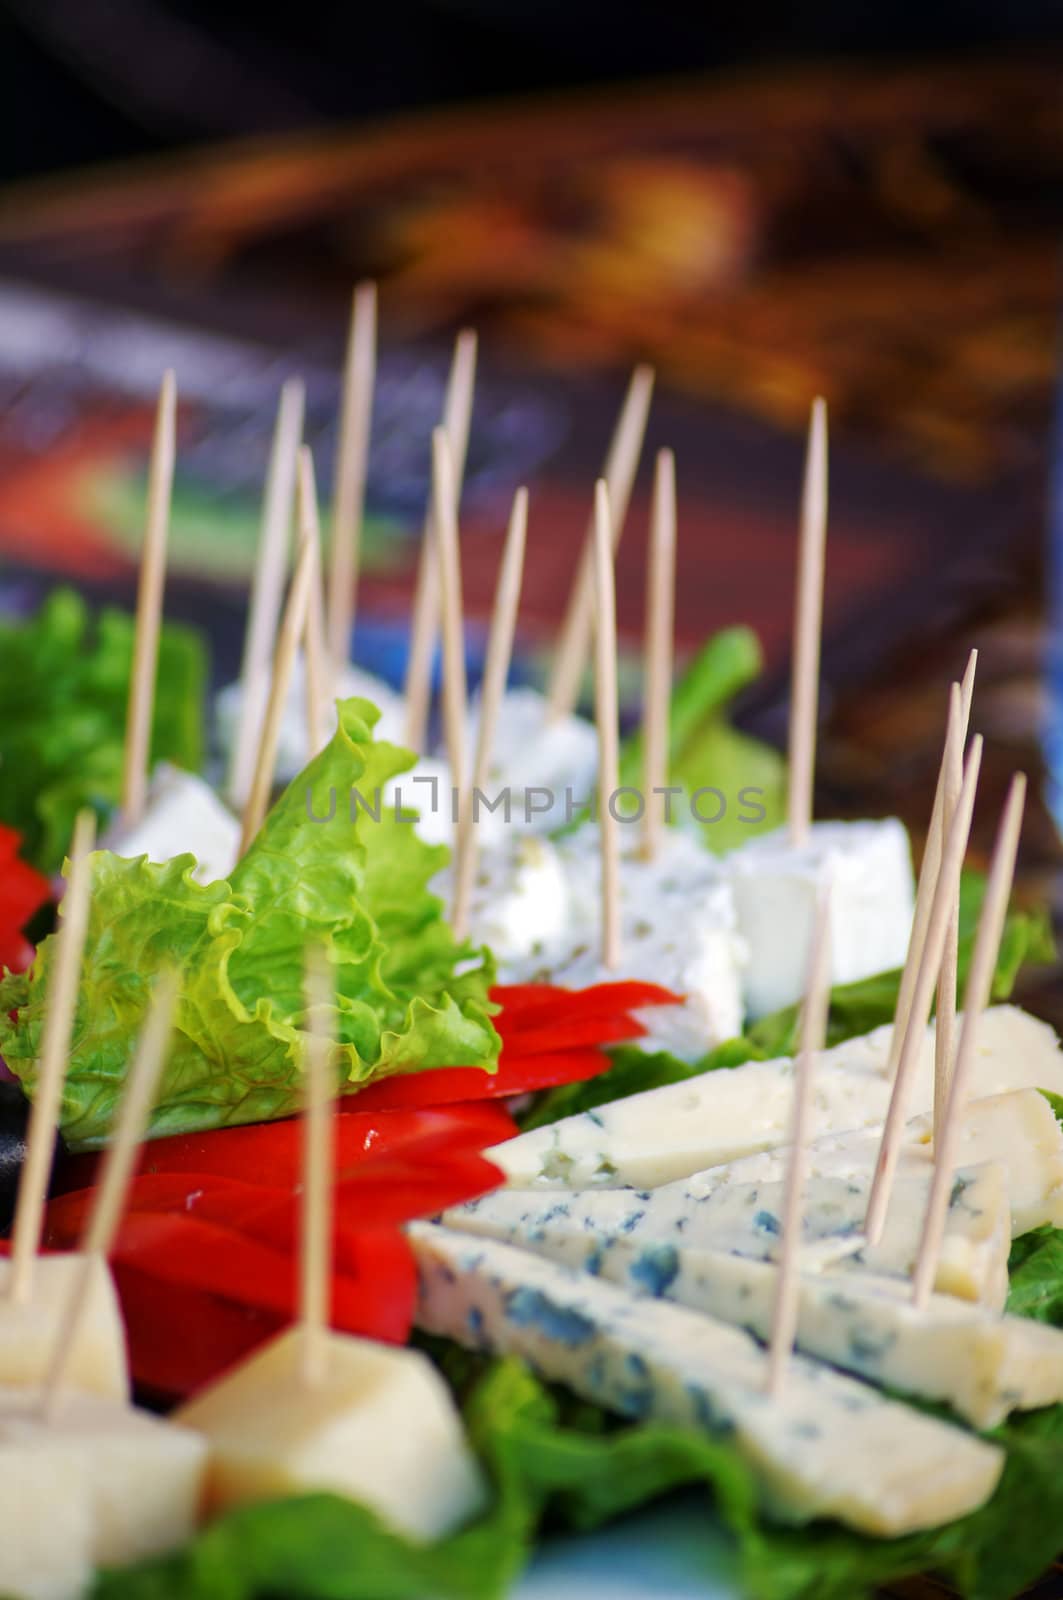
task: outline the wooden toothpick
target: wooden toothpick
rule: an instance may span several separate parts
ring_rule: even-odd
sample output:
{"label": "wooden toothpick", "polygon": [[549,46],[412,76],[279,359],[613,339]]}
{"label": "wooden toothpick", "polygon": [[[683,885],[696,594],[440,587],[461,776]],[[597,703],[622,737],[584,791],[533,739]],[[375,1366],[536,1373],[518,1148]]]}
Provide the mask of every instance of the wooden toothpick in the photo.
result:
{"label": "wooden toothpick", "polygon": [[964,1012],[957,1055],[949,1089],[947,1108],[939,1133],[935,1134],[933,1175],[914,1276],[913,1294],[916,1305],[925,1307],[935,1281],[954,1174],[958,1159],[960,1127],[975,1059],[980,1020],[990,998],[1013,880],[1026,794],[1026,777],[1020,773],[1013,778],[1000,822],[964,996]]}
{"label": "wooden toothpick", "polygon": [[[941,968],[937,986],[934,1077],[933,1124],[936,1140],[946,1109],[953,1051],[958,973],[959,893],[958,887],[948,918]],[[950,732],[947,738],[944,766],[945,779],[941,816],[942,836],[946,837],[956,810],[963,778],[963,755],[958,716],[954,716],[955,699],[950,697]]]}
{"label": "wooden toothpick", "polygon": [[332,1039],[327,1021],[336,996],[332,971],[323,947],[313,945],[306,953],[305,991],[307,1010],[307,1035],[305,1097],[302,1125],[302,1184],[300,1280],[301,1379],[309,1385],[320,1380],[325,1364],[327,1335],[331,1319],[330,1296],[332,1249],[333,1193],[335,1160],[334,1133],[334,1091],[329,1058]]}
{"label": "wooden toothpick", "polygon": [[[405,686],[406,712],[406,747],[420,754],[423,750],[431,701],[432,668],[439,626],[440,586],[431,521],[433,500],[431,495],[424,525],[414,601]],[[459,510],[472,412],[478,339],[470,329],[458,334],[444,404],[442,425],[448,439],[455,492],[455,517]]]}
{"label": "wooden toothpick", "polygon": [[270,663],[274,648],[289,558],[290,536],[295,491],[297,454],[302,435],[305,405],[305,387],[301,379],[287,379],[281,391],[269,463],[257,552],[251,591],[240,681],[240,715],[227,778],[227,793],[234,808],[239,810],[245,805],[250,789],[268,690]]}
{"label": "wooden toothpick", "polygon": [[601,861],[601,959],[605,969],[615,969],[620,962],[619,824],[613,810],[613,801],[619,786],[617,650],[613,556],[614,549],[608,489],[604,480],[598,480],[595,489],[594,598],[595,667],[595,698],[599,753],[598,814]]}
{"label": "wooden toothpick", "polygon": [[[906,958],[900,981],[887,1066],[887,1077],[893,1080],[907,1024],[915,980],[922,957],[931,903],[940,865],[943,832],[942,821],[946,775],[946,757],[942,758],[917,887],[912,926]],[[959,743],[961,751],[966,743],[978,653],[972,649],[959,692]],[[957,715],[953,708],[953,697],[950,691],[949,706],[949,729],[953,724]],[[946,750],[950,736],[946,731]]]}
{"label": "wooden toothpick", "polygon": [[658,794],[668,783],[670,706],[673,662],[676,541],[676,497],[674,452],[665,449],[657,457],[649,555],[645,653],[646,660],[643,717],[643,787],[644,813],[641,854],[648,861],[656,856],[663,830],[666,796]]}
{"label": "wooden toothpick", "polygon": [[314,570],[310,581],[305,623],[305,675],[308,759],[316,755],[324,745],[327,731],[326,710],[332,699],[332,669],[325,638],[321,574],[322,568],[320,526],[313,459],[309,447],[304,446],[299,450],[298,473],[298,512],[300,544],[309,543],[312,548]]}
{"label": "wooden toothpick", "polygon": [[344,375],[332,515],[329,576],[327,643],[334,669],[339,670],[350,658],[355,617],[376,365],[377,329],[377,295],[375,283],[367,282],[355,288]]}
{"label": "wooden toothpick", "polygon": [[172,370],[165,371],[160,390],[149,470],[146,528],[139,573],[133,658],[127,707],[121,811],[124,824],[131,826],[141,821],[147,796],[152,726],[176,448],[176,380]]}
{"label": "wooden toothpick", "polygon": [[49,984],[37,1083],[29,1119],[25,1159],[20,1173],[13,1229],[8,1294],[13,1301],[25,1303],[31,1296],[34,1261],[39,1250],[48,1185],[57,1133],[60,1104],[76,1007],[80,969],[88,921],[91,885],[90,855],[95,843],[96,825],[94,812],[87,809],[78,814],[71,847],[67,891],[63,899],[60,924],[53,947],[53,965]]}
{"label": "wooden toothpick", "polygon": [[461,798],[465,789],[465,723],[467,702],[463,612],[456,487],[447,435],[441,427],[433,432],[433,532],[436,548],[442,610],[443,644],[443,700],[445,739],[453,793]]}
{"label": "wooden toothpick", "polygon": [[799,1275],[803,1217],[803,1194],[807,1161],[808,1121],[815,1061],[824,1048],[830,999],[830,892],[828,886],[818,897],[806,979],[799,1054],[794,1070],[794,1104],[789,1156],[787,1165],[782,1230],[769,1349],[768,1390],[776,1399],[782,1392],[796,1333],[799,1301]]}
{"label": "wooden toothpick", "polygon": [[959,889],[960,876],[968,841],[982,753],[982,738],[976,734],[968,754],[959,801],[945,843],[931,907],[926,940],[915,983],[912,1004],[895,1076],[871,1189],[864,1231],[871,1246],[879,1242],[885,1221],[906,1120],[911,1083],[923,1047],[932,994],[940,970],[949,918]]}
{"label": "wooden toothpick", "polygon": [[455,882],[451,923],[456,939],[467,936],[472,892],[479,853],[473,808],[476,792],[487,789],[496,729],[510,664],[523,575],[528,511],[528,491],[522,487],[517,490],[513,504],[495,594],[481,690],[478,734],[470,795],[460,811],[455,867]]}
{"label": "wooden toothpick", "polygon": [[789,737],[789,789],[788,812],[791,845],[798,849],[806,842],[811,825],[814,782],[828,496],[827,403],[820,397],[813,402],[809,431],[802,498],[796,590]]}
{"label": "wooden toothpick", "polygon": [[317,568],[312,542],[304,541],[301,546],[281,625],[273,664],[269,695],[250,791],[243,812],[239,855],[243,856],[259,829],[265,816],[273,783],[279,739],[298,643],[304,634],[311,587]]}
{"label": "wooden toothpick", "polygon": [[[578,701],[584,669],[590,652],[595,582],[594,574],[595,514],[587,528],[579,565],[562,626],[548,690],[548,715],[553,721],[572,713]],[[614,555],[622,532],[642,449],[654,382],[654,371],[643,364],[634,370],[601,475],[607,487],[611,512]]]}
{"label": "wooden toothpick", "polygon": [[89,1294],[97,1259],[110,1255],[125,1202],[139,1146],[151,1112],[170,1037],[178,990],[178,977],[175,971],[166,971],[157,978],[145,1022],[120,1103],[116,1125],[104,1157],[80,1247],[81,1259],[64,1309],[42,1391],[41,1412],[46,1419],[54,1417]]}

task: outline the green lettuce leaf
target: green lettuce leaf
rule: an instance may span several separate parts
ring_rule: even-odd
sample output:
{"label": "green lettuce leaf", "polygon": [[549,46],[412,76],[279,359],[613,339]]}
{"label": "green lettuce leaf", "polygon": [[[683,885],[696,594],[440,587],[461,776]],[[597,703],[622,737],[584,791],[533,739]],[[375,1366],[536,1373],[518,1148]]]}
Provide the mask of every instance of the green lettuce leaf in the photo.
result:
{"label": "green lettuce leaf", "polygon": [[[24,854],[46,873],[59,869],[79,808],[90,804],[104,820],[120,799],[126,712],[134,633],[133,617],[108,609],[92,621],[83,600],[71,590],[54,590],[34,619],[0,621],[0,821],[18,829],[24,839]],[[203,760],[204,694],[207,672],[205,647],[199,634],[173,623],[162,628],[151,749],[152,762],[163,759],[197,772]]]}
{"label": "green lettuce leaf", "polygon": [[[153,1136],[281,1117],[296,1111],[307,1037],[302,995],[303,960],[310,941],[324,945],[336,979],[336,1004],[329,1022],[338,1084],[348,1092],[384,1075],[442,1065],[497,1065],[499,1043],[487,994],[493,971],[487,954],[455,941],[427,884],[447,856],[444,847],[429,847],[384,804],[377,817],[347,804],[352,785],[371,803],[390,777],[414,764],[412,755],[371,738],[378,713],[367,701],[353,699],[340,705],[339,727],[331,742],[282,795],[232,877],[203,886],[194,881],[190,854],[159,865],[98,851],[93,858],[93,895],[62,1118],[63,1135],[77,1148],[105,1141],[155,977],[164,966],[176,966],[181,976],[174,1035],[150,1129]],[[47,939],[29,972],[0,980],[0,1052],[32,1094],[55,940]]]}
{"label": "green lettuce leaf", "polygon": [[[720,631],[704,645],[675,686],[671,702],[669,728],[669,780],[692,794],[701,787],[717,789],[726,797],[726,809],[719,821],[701,823],[702,836],[711,850],[722,854],[761,832],[780,826],[785,817],[785,761],[775,749],[735,729],[728,720],[733,699],[760,675],[764,660],[757,635],[748,627],[732,627]],[[621,754],[621,785],[640,785],[643,754],[640,732],[625,740]],[[739,798],[746,790],[759,792],[745,801]],[[708,815],[711,802],[706,799],[701,810]],[[676,799],[676,813],[686,803]],[[764,815],[748,821],[760,809]]]}
{"label": "green lettuce leaf", "polygon": [[[612,1064],[606,1072],[590,1080],[559,1086],[536,1097],[518,1118],[522,1129],[534,1128],[646,1090],[681,1081],[714,1070],[793,1053],[797,1045],[798,1008],[792,1006],[752,1023],[746,1035],[726,1041],[692,1064],[665,1052],[648,1053],[633,1044],[610,1050]],[[827,1042],[832,1045],[863,1034],[893,1019],[901,972],[896,969],[832,990]],[[1045,909],[1026,910],[1009,910],[992,988],[994,1002],[1008,999],[1021,967],[1052,963],[1055,953],[1049,917]],[[986,880],[981,873],[967,872],[962,879],[959,960],[960,982],[966,978]]]}

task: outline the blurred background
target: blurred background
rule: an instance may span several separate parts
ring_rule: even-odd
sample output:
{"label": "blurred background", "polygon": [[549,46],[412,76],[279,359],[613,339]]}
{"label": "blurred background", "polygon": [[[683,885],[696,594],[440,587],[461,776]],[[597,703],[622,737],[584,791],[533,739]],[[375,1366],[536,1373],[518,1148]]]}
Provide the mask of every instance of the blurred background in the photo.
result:
{"label": "blurred background", "polygon": [[[882,7],[739,8],[455,0],[271,9],[193,0],[0,0],[0,554],[5,608],[30,605],[61,576],[95,594],[131,595],[141,530],[146,446],[160,369],[175,365],[182,399],[182,436],[167,608],[210,629],[218,678],[235,669],[276,391],[287,373],[304,373],[319,481],[331,482],[339,374],[352,284],[369,275],[380,282],[382,339],[357,656],[397,680],[427,483],[428,448],[455,330],[471,323],[481,334],[481,360],[462,533],[473,655],[492,589],[507,504],[518,481],[532,486],[531,558],[521,618],[519,672],[540,674],[573,570],[593,484],[632,363],[646,359],[659,374],[653,418],[617,570],[629,694],[635,697],[650,471],[657,446],[676,448],[681,503],[678,635],[683,652],[731,621],[757,628],[766,666],[740,706],[744,727],[782,737],[803,427],[815,393],[830,401],[833,470],[819,804],[833,813],[900,811],[919,830],[944,724],[945,687],[975,641],[983,648],[977,716],[995,751],[979,807],[988,825],[1015,762],[1037,763],[1048,704],[1041,667],[1063,194],[1063,6],[1048,0]],[[1057,839],[1043,811],[1028,829],[1027,891],[1056,893]]]}

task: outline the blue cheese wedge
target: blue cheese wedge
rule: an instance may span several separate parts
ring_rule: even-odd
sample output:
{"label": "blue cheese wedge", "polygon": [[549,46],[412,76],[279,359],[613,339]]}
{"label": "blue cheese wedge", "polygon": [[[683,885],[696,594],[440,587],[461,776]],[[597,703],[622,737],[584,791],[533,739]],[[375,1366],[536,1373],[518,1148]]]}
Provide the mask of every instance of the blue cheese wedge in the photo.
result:
{"label": "blue cheese wedge", "polygon": [[[459,1230],[513,1244],[587,1271],[613,1276],[612,1262],[637,1257],[637,1269],[653,1293],[658,1261],[664,1274],[680,1248],[708,1249],[758,1261],[776,1261],[780,1248],[786,1185],[775,1180],[705,1189],[699,1175],[653,1190],[586,1190],[562,1194],[503,1189],[444,1213],[443,1223]],[[925,1170],[898,1176],[881,1241],[872,1248],[863,1240],[862,1227],[868,1204],[870,1176],[809,1178],[803,1190],[802,1260],[806,1267],[863,1275],[870,1273],[909,1277],[914,1269],[932,1174]],[[1007,1190],[1003,1170],[994,1163],[956,1172],[936,1279],[939,1290],[1000,1310],[1007,1295],[1007,1267],[1011,1238]]]}
{"label": "blue cheese wedge", "polygon": [[769,1512],[788,1521],[831,1516],[866,1534],[890,1537],[941,1524],[978,1508],[993,1494],[1004,1460],[999,1449],[959,1429],[885,1398],[868,1386],[795,1354],[780,1399],[767,1393],[767,1356],[747,1333],[681,1307],[630,1295],[625,1290],[501,1244],[474,1239],[434,1225],[415,1224],[408,1230],[420,1268],[419,1323],[426,1331],[451,1337],[470,1348],[520,1356],[543,1375],[622,1415],[684,1424],[729,1440],[754,1468]]}
{"label": "blue cheese wedge", "polygon": [[755,837],[725,858],[734,893],[739,929],[749,946],[750,958],[745,974],[745,999],[750,1014],[756,1018],[798,1001],[803,993],[818,892],[829,881],[831,888],[831,984],[845,984],[904,965],[914,909],[914,884],[908,835],[897,818],[882,821],[814,822],[804,845],[794,847],[785,828]]}
{"label": "blue cheese wedge", "polygon": [[[490,1154],[513,1186],[649,1188],[783,1144],[788,1138],[793,1102],[794,1062],[788,1057],[710,1073],[630,1097],[526,1133],[493,1148]],[[891,1028],[886,1026],[822,1053],[816,1065],[809,1119],[809,1141],[882,1124],[892,1088],[886,1074]],[[1063,1093],[1063,1055],[1051,1029],[1014,1006],[991,1007],[981,1019],[970,1091],[972,1100],[1028,1086]],[[930,1113],[933,1091],[933,1030],[929,1028],[913,1076],[909,1109],[913,1115]]]}

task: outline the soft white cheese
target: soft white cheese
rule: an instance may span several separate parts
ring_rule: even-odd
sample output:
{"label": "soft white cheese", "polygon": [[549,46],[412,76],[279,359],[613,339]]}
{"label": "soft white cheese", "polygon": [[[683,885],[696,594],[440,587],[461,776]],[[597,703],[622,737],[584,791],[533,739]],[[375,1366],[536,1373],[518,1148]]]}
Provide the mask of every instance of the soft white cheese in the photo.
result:
{"label": "soft white cheese", "polygon": [[545,1377],[621,1414],[694,1426],[730,1440],[756,1471],[770,1512],[794,1521],[831,1516],[865,1533],[888,1537],[947,1522],[985,1503],[999,1479],[1003,1453],[978,1438],[884,1397],[865,1385],[795,1353],[780,1398],[767,1393],[767,1357],[761,1346],[742,1330],[661,1300],[636,1298],[617,1287],[501,1244],[475,1239],[433,1225],[415,1224],[408,1230],[418,1259],[420,1280],[418,1321],[427,1331],[453,1338],[470,1347],[520,1356]]}
{"label": "soft white cheese", "polygon": [[197,859],[193,877],[204,884],[229,875],[237,861],[241,828],[238,820],[203,779],[165,763],[159,763],[152,775],[142,820],[129,828],[117,822],[102,835],[101,847],[127,859],[145,855],[152,863],[163,863],[190,851]]}
{"label": "soft white cheese", "polygon": [[[547,699],[531,687],[517,687],[507,690],[501,702],[493,744],[486,795],[493,801],[503,790],[509,790],[511,824],[545,834],[571,821],[591,799],[597,775],[598,745],[595,724],[573,714],[550,719]],[[478,698],[469,709],[467,748],[471,754],[475,750],[479,734],[480,708]]]}
{"label": "soft white cheese", "polygon": [[[717,1071],[627,1098],[528,1132],[491,1149],[490,1155],[515,1187],[651,1187],[785,1143],[789,1133],[793,1102],[793,1060],[783,1058]],[[822,1053],[814,1070],[808,1134],[810,1142],[837,1133],[882,1124],[892,1088],[885,1075],[891,1030],[888,1025]],[[981,1018],[970,1086],[971,1099],[1029,1086],[1063,1092],[1063,1055],[1051,1029],[1013,1006],[991,1007]],[[914,1115],[931,1111],[933,1091],[933,1028],[928,1029],[911,1085],[910,1108]]]}
{"label": "soft white cheese", "polygon": [[909,842],[903,824],[892,818],[879,821],[813,823],[807,844],[795,849],[785,828],[757,836],[724,858],[734,892],[739,929],[749,946],[750,958],[745,973],[745,998],[748,1012],[756,1018],[798,1001],[803,994],[818,892],[828,881],[831,887],[831,984],[845,984],[904,965],[914,908],[914,885]]}
{"label": "soft white cheese", "polygon": [[366,1505],[394,1530],[412,1539],[430,1541],[441,1537],[482,1508],[485,1488],[448,1386],[427,1357],[416,1351],[333,1333],[327,1334],[321,1377],[311,1385],[303,1380],[300,1367],[302,1332],[297,1327],[279,1335],[177,1412],[180,1422],[204,1435],[211,1445],[207,1500],[213,1509],[292,1494],[327,1490]]}
{"label": "soft white cheese", "polygon": [[[0,1259],[0,1385],[17,1387],[38,1385],[47,1377],[54,1341],[63,1319],[75,1279],[79,1278],[86,1258],[76,1253],[39,1255],[34,1262],[30,1293],[25,1300],[14,1301],[6,1292],[11,1270],[9,1259]],[[110,1268],[96,1255],[91,1262],[84,1306],[69,1353],[68,1380],[74,1388],[117,1401],[129,1400],[129,1382],[124,1327]]]}
{"label": "soft white cheese", "polygon": [[0,1472],[4,1484],[0,1503],[0,1593],[10,1600],[80,1600],[89,1593],[94,1573],[94,1526],[92,1494],[82,1455],[42,1432],[32,1440],[4,1439],[0,1431]]}
{"label": "soft white cheese", "polygon": [[[373,733],[377,740],[404,746],[405,732],[404,699],[382,679],[351,664],[344,664],[327,687],[328,699],[322,708],[323,726],[326,737],[331,737],[337,725],[334,701],[358,696],[371,701],[382,713]],[[275,774],[277,782],[287,783],[306,767],[309,759],[307,739],[307,696],[304,659],[301,652],[295,660],[284,708],[277,754]],[[238,680],[221,689],[216,697],[215,706],[219,738],[223,748],[228,752],[236,739],[244,698],[243,684]],[[259,725],[264,715],[269,689],[268,678],[253,693]]]}
{"label": "soft white cheese", "polygon": [[[500,982],[508,982],[525,963],[543,959],[543,952],[563,936],[569,921],[568,883],[557,850],[546,837],[522,832],[479,851],[469,910],[469,934],[475,944],[488,944],[496,960]],[[453,895],[453,867],[448,867],[434,878],[430,888],[449,906]]]}

